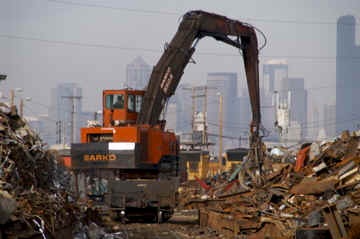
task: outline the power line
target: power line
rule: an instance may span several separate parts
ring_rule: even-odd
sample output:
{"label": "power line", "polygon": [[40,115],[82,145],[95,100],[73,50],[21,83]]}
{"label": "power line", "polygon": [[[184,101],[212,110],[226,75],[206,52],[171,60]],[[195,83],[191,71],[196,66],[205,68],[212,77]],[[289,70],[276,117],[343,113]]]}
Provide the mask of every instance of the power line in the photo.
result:
{"label": "power line", "polygon": [[132,51],[138,51],[136,50],[143,51],[156,52],[156,53],[160,52],[159,50],[142,48],[134,47],[124,47],[113,45],[102,44],[86,43],[77,42],[71,41],[51,40],[41,38],[29,37],[22,36],[16,35],[0,34],[0,37],[3,38],[13,39],[31,41],[35,41],[52,44],[65,45],[79,46],[86,47],[101,48],[112,49],[116,49]]}
{"label": "power line", "polygon": [[[25,104],[25,108],[31,113],[33,113],[31,114],[35,116],[38,115],[40,114],[35,112],[34,113],[33,109],[32,109],[27,105],[29,104]],[[52,122],[56,122],[59,121],[55,119],[48,116],[47,116],[40,119]]]}
{"label": "power line", "polygon": [[[44,104],[41,104],[37,102],[33,102],[32,100],[28,102],[23,106],[27,109],[27,110],[35,116],[40,114],[41,113],[37,113],[32,109],[30,109],[28,105],[31,104],[40,105],[44,107],[45,108],[50,109],[51,107]],[[43,119],[47,121],[55,122],[59,121],[57,119],[53,118],[48,115],[46,115],[46,116],[41,119]],[[71,113],[73,112],[71,111],[65,110],[61,112],[66,113],[72,114]],[[81,120],[75,120],[76,124],[77,123],[81,122]]]}
{"label": "power line", "polygon": [[81,7],[96,8],[100,8],[110,10],[125,11],[130,12],[134,12],[150,14],[161,15],[174,15],[178,16],[182,15],[176,12],[162,11],[143,9],[132,8],[116,7],[111,6],[96,4],[84,3],[80,3],[71,1],[61,0],[47,0],[50,2],[58,3],[66,5],[71,5]]}
{"label": "power line", "polygon": [[[225,123],[224,122],[223,128],[230,129],[237,129],[242,131],[245,130],[249,130],[249,127],[244,126],[246,125],[242,126],[231,126]],[[220,127],[220,125],[216,123],[214,123],[208,122],[208,124],[213,126]]]}
{"label": "power line", "polygon": [[[5,34],[0,34],[0,38],[15,39],[17,40],[34,41],[50,44],[59,45],[66,45],[82,47],[100,48],[107,49],[115,49],[127,51],[138,51],[154,53],[159,53],[163,51],[159,50],[147,48],[131,47],[126,47],[114,45],[101,44],[91,43],[86,43],[71,41],[56,40],[52,40],[40,38]],[[322,60],[335,61],[338,59],[348,59],[354,61],[359,61],[360,57],[354,56],[345,57],[327,56],[316,56],[294,55],[259,55],[259,58],[286,58],[293,59],[316,60]],[[203,55],[208,55],[222,57],[220,56],[229,57],[239,57],[239,54],[224,53],[210,52],[199,52],[196,54]]]}
{"label": "power line", "polygon": [[[116,7],[105,5],[96,4],[82,3],[64,0],[48,0],[48,2],[58,3],[59,4],[76,6],[81,7],[95,8],[111,10],[142,13],[148,14],[159,15],[178,16],[182,16],[184,13],[168,11],[162,11],[145,9],[135,8]],[[304,21],[288,19],[270,19],[260,18],[244,17],[240,17],[241,21],[264,22],[276,23],[281,24],[293,24],[316,25],[336,25],[338,24],[343,25],[358,26],[355,22],[355,24],[343,22],[337,23],[339,22],[321,21],[316,20],[312,21]]]}
{"label": "power line", "polygon": [[226,135],[221,135],[221,136],[218,134],[209,133],[209,136],[214,136],[220,138],[224,138],[228,139],[239,140],[239,137],[228,136]]}
{"label": "power line", "polygon": [[342,22],[338,23],[339,22],[318,21],[306,21],[292,20],[274,19],[269,19],[251,18],[241,18],[244,20],[249,21],[264,22],[268,22],[286,24],[295,24],[314,25],[335,25],[340,24],[338,25],[356,26],[356,27],[359,26],[355,23],[356,24]]}
{"label": "power line", "polygon": [[32,102],[30,103],[35,104],[43,107],[44,108],[48,109],[48,110],[52,108],[48,105],[46,105],[42,103],[36,101],[35,102],[32,98],[30,102],[29,100],[29,103]]}

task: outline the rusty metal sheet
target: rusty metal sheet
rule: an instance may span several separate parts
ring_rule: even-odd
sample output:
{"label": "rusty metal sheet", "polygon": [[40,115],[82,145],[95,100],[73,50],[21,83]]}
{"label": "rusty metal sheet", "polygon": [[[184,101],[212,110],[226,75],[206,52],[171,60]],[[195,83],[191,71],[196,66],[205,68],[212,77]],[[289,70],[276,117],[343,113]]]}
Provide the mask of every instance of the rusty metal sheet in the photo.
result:
{"label": "rusty metal sheet", "polygon": [[348,238],[347,232],[343,223],[342,219],[340,215],[337,211],[335,207],[325,207],[324,209],[323,207],[322,213],[324,217],[330,231],[331,235],[333,239],[337,239]]}
{"label": "rusty metal sheet", "polygon": [[296,185],[291,188],[290,192],[296,194],[320,194],[329,190],[334,190],[335,186],[338,181],[337,177],[336,176],[332,176],[319,181],[315,178],[304,178],[302,182],[300,184]]}

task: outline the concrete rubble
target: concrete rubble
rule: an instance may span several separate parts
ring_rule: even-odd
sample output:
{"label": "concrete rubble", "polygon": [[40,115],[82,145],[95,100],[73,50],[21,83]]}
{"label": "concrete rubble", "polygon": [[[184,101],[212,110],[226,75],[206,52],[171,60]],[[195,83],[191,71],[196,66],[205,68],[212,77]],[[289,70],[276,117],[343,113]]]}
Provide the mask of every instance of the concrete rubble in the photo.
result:
{"label": "concrete rubble", "polygon": [[[180,205],[184,208],[200,208],[200,224],[205,227],[210,227],[231,238],[334,238],[359,238],[360,232],[360,132],[352,132],[344,131],[340,136],[330,141],[318,142],[303,144],[300,149],[280,149],[269,151],[263,166],[265,174],[261,177],[248,169],[252,167],[248,159],[243,159],[238,179],[229,182],[229,173],[207,181],[208,187],[201,188],[189,183],[181,188]],[[264,183],[261,187],[256,183],[259,177]]]}
{"label": "concrete rubble", "polygon": [[67,190],[70,175],[57,164],[54,154],[47,149],[39,137],[17,113],[16,107],[8,107],[6,104],[0,103],[0,238],[64,238],[65,235],[71,235],[72,229],[72,223],[77,220],[77,215],[78,209],[73,202]]}

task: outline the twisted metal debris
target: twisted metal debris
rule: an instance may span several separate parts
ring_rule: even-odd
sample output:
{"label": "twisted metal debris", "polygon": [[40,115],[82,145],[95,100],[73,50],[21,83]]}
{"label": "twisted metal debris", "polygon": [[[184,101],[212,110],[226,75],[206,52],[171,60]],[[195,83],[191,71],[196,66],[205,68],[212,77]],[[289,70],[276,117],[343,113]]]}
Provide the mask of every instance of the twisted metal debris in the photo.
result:
{"label": "twisted metal debris", "polygon": [[[346,238],[357,238],[360,234],[360,132],[352,132],[344,131],[341,136],[329,141],[305,144],[298,151],[284,152],[280,158],[275,159],[269,154],[264,163],[265,179],[266,185],[259,187],[254,184],[251,176],[240,173],[239,178],[232,186],[231,191],[224,192],[229,185],[229,181],[218,179],[212,182],[210,191],[190,197],[190,191],[194,192],[193,187],[188,189],[184,188],[184,196],[181,205],[192,208],[200,208],[200,224],[215,229],[231,238],[331,238],[335,239]],[[244,167],[241,172],[247,172]],[[246,167],[246,163],[241,166]]]}
{"label": "twisted metal debris", "polygon": [[34,235],[41,235],[43,239],[49,236],[56,239],[56,232],[61,229],[71,226],[72,222],[76,220],[76,213],[77,209],[71,201],[71,197],[67,191],[69,183],[69,176],[67,172],[57,164],[54,153],[46,149],[40,138],[18,114],[16,107],[10,107],[0,102],[0,239],[2,235],[6,238],[30,237]]}

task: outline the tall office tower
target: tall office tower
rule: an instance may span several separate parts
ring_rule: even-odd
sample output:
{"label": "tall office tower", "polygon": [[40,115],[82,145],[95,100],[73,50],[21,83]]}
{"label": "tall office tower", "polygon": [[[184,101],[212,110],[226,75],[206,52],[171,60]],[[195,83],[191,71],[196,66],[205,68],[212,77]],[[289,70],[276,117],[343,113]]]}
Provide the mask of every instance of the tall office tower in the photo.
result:
{"label": "tall office tower", "polygon": [[308,127],[308,137],[313,140],[317,140],[319,132],[321,127],[319,127],[320,118],[320,114],[318,108],[315,106],[313,109],[311,120],[311,122]]}
{"label": "tall office tower", "polygon": [[288,65],[286,60],[282,59],[274,59],[266,62],[263,66],[263,79],[264,80],[260,81],[260,85],[261,91],[265,94],[270,94],[272,95],[274,91],[279,91],[283,90],[282,85],[282,80],[288,78]]}
{"label": "tall office tower", "polygon": [[189,135],[192,131],[192,92],[190,89],[193,87],[189,84],[180,84],[177,88],[174,98],[175,98],[176,106],[176,132],[179,133],[189,133]]}
{"label": "tall office tower", "polygon": [[322,127],[324,128],[328,137],[335,137],[336,135],[336,109],[335,105],[331,105],[325,104],[324,106],[323,123]]}
{"label": "tall office tower", "polygon": [[[283,79],[283,84],[282,88],[287,91],[290,98],[290,125],[292,121],[293,122],[297,122],[296,126],[302,129],[306,128],[307,120],[307,104],[308,100],[307,90],[305,90],[304,85],[304,79],[302,78],[285,78],[287,79]],[[305,131],[306,130],[301,130],[301,137],[302,139],[305,135]]]}
{"label": "tall office tower", "polygon": [[166,118],[166,129],[173,131],[177,130],[176,129],[177,121],[177,114],[176,103],[168,103],[166,111],[165,120]]}
{"label": "tall office tower", "polygon": [[237,130],[239,130],[239,136],[241,140],[241,146],[247,146],[247,144],[249,133],[249,129],[252,117],[250,102],[250,99],[248,94],[246,90],[243,94],[239,94],[241,95],[237,98],[237,102],[234,108],[238,109],[239,111],[239,117],[238,124],[236,124]]}
{"label": "tall office tower", "polygon": [[357,128],[360,121],[360,102],[359,98],[360,86],[360,46],[355,45],[355,31],[356,21],[354,17],[347,15],[339,18],[337,24],[337,45],[336,68],[336,134],[340,133],[344,130],[354,130]]}
{"label": "tall office tower", "polygon": [[80,136],[80,127],[83,126],[81,122],[82,103],[81,99],[82,95],[82,89],[75,83],[60,83],[56,88],[52,89],[52,96],[50,104],[49,115],[50,118],[61,122],[61,128],[56,128],[55,122],[53,122],[54,126],[53,130],[54,140],[48,142],[52,144],[56,143],[56,135],[61,132],[62,139],[62,143],[70,145],[72,141],[75,142],[79,142]]}
{"label": "tall office tower", "polygon": [[[262,115],[262,125],[271,132],[274,130],[275,114],[274,100],[275,92],[276,90],[279,94],[280,98],[284,100],[287,96],[286,89],[283,88],[283,79],[288,79],[288,65],[286,59],[273,59],[266,62],[263,66],[263,78],[260,82],[261,111]],[[278,139],[278,135],[274,134],[270,134],[268,140],[274,140]]]}
{"label": "tall office tower", "polygon": [[125,87],[127,87],[140,90],[145,88],[147,86],[150,76],[152,68],[144,61],[142,57],[138,56],[131,63],[126,66],[126,78]]}
{"label": "tall office tower", "polygon": [[[219,118],[220,104],[220,93],[222,97],[223,127],[223,136],[239,137],[241,132],[240,127],[240,108],[238,104],[237,89],[237,74],[230,72],[217,72],[215,73],[208,73],[207,80],[208,93],[207,106],[207,119],[209,126],[209,134],[219,134],[219,126],[220,122]],[[216,142],[220,139],[218,137],[214,138],[214,137],[209,140],[211,142]],[[226,146],[226,143],[223,145]]]}

